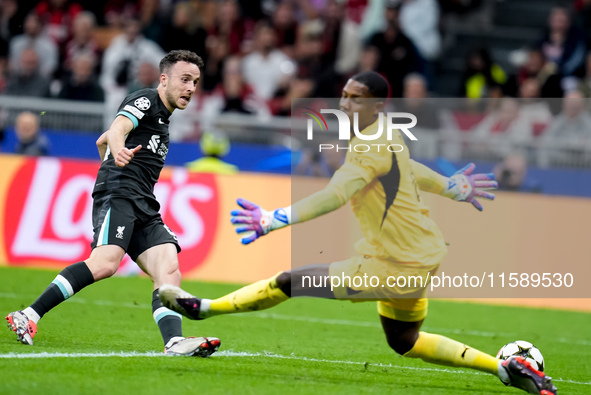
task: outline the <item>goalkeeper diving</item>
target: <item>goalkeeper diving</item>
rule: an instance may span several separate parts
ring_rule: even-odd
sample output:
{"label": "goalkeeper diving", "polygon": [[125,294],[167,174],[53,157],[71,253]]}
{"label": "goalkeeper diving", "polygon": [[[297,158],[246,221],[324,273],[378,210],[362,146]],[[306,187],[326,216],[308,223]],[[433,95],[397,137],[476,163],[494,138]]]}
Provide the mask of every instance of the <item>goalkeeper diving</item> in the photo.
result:
{"label": "goalkeeper diving", "polygon": [[[192,319],[199,320],[222,314],[256,311],[270,308],[291,298],[307,296],[355,301],[377,301],[377,309],[388,345],[398,354],[436,364],[461,368],[470,368],[497,376],[503,383],[537,394],[556,394],[556,388],[545,374],[536,370],[521,357],[513,357],[504,361],[449,338],[420,330],[428,312],[427,279],[435,275],[448,250],[440,229],[429,216],[429,210],[421,198],[421,192],[428,192],[471,204],[481,212],[483,208],[477,198],[493,200],[495,195],[487,191],[498,188],[493,174],[474,174],[475,164],[470,164],[448,178],[411,159],[400,131],[393,131],[391,142],[382,134],[368,152],[348,151],[345,162],[335,173],[326,187],[288,207],[268,211],[244,199],[238,199],[240,209],[232,211],[232,223],[236,225],[243,244],[249,244],[273,231],[318,217],[337,209],[349,201],[364,236],[355,246],[359,255],[343,261],[303,266],[251,284],[218,299],[198,298],[173,285],[161,285],[159,296],[164,305]],[[376,72],[362,72],[351,77],[343,88],[339,106],[353,123],[355,113],[362,135],[374,135],[385,122],[383,111],[388,92],[388,82]],[[322,288],[305,286],[303,279],[318,279],[313,284],[319,284],[326,276],[351,277],[365,275],[384,279],[390,276],[421,277],[426,281],[405,282],[405,286],[383,287],[357,286],[344,282],[333,288],[329,286]],[[398,144],[405,147],[400,153],[378,148],[382,144]],[[363,142],[352,134],[350,145]]]}

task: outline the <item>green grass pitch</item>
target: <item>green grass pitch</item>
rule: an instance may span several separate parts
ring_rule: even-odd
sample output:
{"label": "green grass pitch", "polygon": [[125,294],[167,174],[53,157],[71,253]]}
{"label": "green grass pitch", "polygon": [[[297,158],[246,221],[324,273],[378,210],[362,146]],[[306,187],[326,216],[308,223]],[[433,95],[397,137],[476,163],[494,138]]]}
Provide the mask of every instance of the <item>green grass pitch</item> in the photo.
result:
{"label": "green grass pitch", "polygon": [[[356,303],[307,299],[292,300],[264,312],[218,317],[199,322],[184,321],[185,336],[212,335],[222,339],[220,352],[207,359],[162,356],[162,342],[151,313],[151,281],[142,278],[112,278],[91,286],[58,307],[42,320],[33,347],[21,345],[7,328],[0,331],[0,394],[120,394],[366,394],[519,394],[524,392],[503,385],[494,377],[476,372],[443,367],[400,357],[388,348],[378,322],[375,303]],[[561,394],[591,394],[591,314],[560,311],[495,306],[432,300],[424,330],[448,336],[493,354],[505,343],[521,339],[530,341],[540,348],[546,359],[547,373],[553,377]],[[55,276],[55,272],[0,267],[0,313],[4,314],[29,305]],[[233,285],[184,282],[184,288],[198,295],[216,297],[236,289]]]}

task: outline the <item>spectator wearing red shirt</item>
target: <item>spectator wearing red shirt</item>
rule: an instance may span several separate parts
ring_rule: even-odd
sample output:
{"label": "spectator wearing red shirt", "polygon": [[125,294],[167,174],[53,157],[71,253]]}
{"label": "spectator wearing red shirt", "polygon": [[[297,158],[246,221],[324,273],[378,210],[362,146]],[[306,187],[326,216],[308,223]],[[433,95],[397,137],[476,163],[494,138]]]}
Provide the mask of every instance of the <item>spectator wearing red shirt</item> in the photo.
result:
{"label": "spectator wearing red shirt", "polygon": [[71,36],[73,24],[76,15],[84,9],[78,3],[72,3],[68,0],[43,0],[36,6],[34,11],[39,15],[40,19],[45,26],[47,35],[60,47],[64,46],[66,42]]}
{"label": "spectator wearing red shirt", "polygon": [[140,5],[137,1],[127,0],[107,0],[104,6],[104,17],[106,24],[110,27],[117,29],[123,29],[128,21],[131,19],[137,19],[139,16],[139,9]]}

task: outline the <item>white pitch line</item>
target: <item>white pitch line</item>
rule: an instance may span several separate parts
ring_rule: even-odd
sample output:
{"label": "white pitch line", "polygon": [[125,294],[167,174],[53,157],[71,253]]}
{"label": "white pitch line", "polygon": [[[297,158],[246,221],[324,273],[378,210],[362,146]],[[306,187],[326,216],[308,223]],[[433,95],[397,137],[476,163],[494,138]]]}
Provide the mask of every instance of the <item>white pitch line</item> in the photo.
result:
{"label": "white pitch line", "polygon": [[[337,319],[332,319],[303,316],[296,316],[263,312],[253,312],[247,315],[239,314],[234,314],[229,316],[239,317],[254,317],[270,319],[326,324],[327,325],[335,325],[352,326],[368,328],[381,328],[381,324],[374,322]],[[517,336],[515,333],[495,332],[489,332],[463,329],[441,328],[431,327],[427,325],[421,329],[435,333],[443,334],[466,335],[489,338],[499,336],[510,338]],[[75,297],[67,300],[67,303],[87,304],[92,304],[101,306],[135,308],[144,309],[150,309],[152,305],[145,303],[115,302],[111,301],[87,299]],[[579,339],[556,338],[555,342],[572,345],[591,346],[591,341]],[[8,298],[12,299],[19,298],[27,298],[32,299],[36,296],[26,295],[21,295],[13,293],[0,293],[0,298]]]}
{"label": "white pitch line", "polygon": [[151,352],[142,353],[136,352],[121,352],[99,353],[55,353],[43,352],[41,353],[14,353],[0,354],[0,359],[34,359],[57,358],[91,358],[114,357],[169,357],[163,353]]}
{"label": "white pitch line", "polygon": [[[262,353],[240,352],[229,350],[217,352],[212,358],[225,357],[246,357],[255,358],[259,357],[322,363],[333,364],[341,364],[382,368],[405,369],[410,370],[457,374],[484,375],[489,375],[487,373],[457,369],[437,368],[429,368],[406,366],[378,363],[373,363],[354,361],[324,359],[303,357],[292,355],[284,355],[266,352]],[[94,358],[115,357],[119,358],[142,357],[173,357],[157,352],[147,352],[143,353],[135,352],[86,353],[52,353],[44,352],[42,353],[14,353],[0,354],[0,359],[35,359],[39,358],[43,359],[52,358]],[[584,382],[562,379],[552,379],[556,382],[562,382],[581,385],[591,385],[591,382]]]}

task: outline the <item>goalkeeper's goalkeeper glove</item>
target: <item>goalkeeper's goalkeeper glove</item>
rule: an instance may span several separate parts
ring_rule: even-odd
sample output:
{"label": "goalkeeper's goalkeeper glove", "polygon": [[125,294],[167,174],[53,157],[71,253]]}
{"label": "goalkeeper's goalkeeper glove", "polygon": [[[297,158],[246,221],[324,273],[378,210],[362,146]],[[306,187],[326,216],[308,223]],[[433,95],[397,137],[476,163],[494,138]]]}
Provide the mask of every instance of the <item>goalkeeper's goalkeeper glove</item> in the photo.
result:
{"label": "goalkeeper's goalkeeper glove", "polygon": [[457,201],[465,201],[470,203],[480,211],[484,210],[482,206],[475,197],[481,197],[487,199],[494,200],[495,195],[484,191],[489,190],[493,190],[498,188],[498,183],[494,181],[495,177],[493,173],[482,173],[472,174],[476,166],[474,163],[470,163],[463,168],[459,170],[449,178],[447,186],[442,193],[442,195],[453,199]]}
{"label": "goalkeeper's goalkeeper glove", "polygon": [[236,229],[237,234],[248,233],[246,236],[241,238],[242,244],[248,244],[271,231],[287,226],[291,223],[290,207],[283,209],[278,209],[272,212],[263,209],[257,205],[244,199],[239,198],[236,203],[245,210],[233,210],[231,213],[231,223],[235,225],[246,225],[244,226],[238,226]]}

